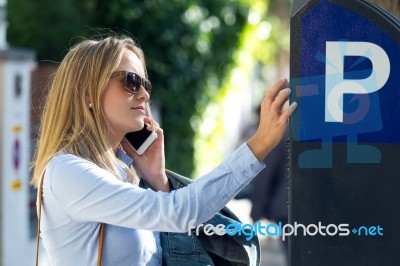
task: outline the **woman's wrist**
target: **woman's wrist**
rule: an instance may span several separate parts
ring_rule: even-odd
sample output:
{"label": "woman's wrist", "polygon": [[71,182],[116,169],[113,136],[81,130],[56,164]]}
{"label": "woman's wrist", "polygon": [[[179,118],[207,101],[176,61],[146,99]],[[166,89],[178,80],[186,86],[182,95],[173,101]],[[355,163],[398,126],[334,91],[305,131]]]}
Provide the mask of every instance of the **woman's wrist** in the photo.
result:
{"label": "woman's wrist", "polygon": [[250,149],[253,153],[256,158],[260,161],[264,160],[264,159],[267,155],[273,148],[273,146],[270,142],[264,143],[265,142],[266,142],[265,138],[260,137],[258,136],[260,135],[256,134],[250,138],[247,142],[247,144]]}

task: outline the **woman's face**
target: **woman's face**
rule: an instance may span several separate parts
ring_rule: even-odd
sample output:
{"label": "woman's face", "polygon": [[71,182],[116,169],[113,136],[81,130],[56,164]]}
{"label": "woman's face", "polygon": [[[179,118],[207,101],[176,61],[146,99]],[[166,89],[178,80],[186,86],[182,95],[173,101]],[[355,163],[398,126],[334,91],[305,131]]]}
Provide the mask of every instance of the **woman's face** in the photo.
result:
{"label": "woman's face", "polygon": [[[124,89],[124,75],[117,75],[119,76],[111,77],[105,89],[102,101],[106,121],[110,137],[110,141],[116,141],[118,142],[129,132],[137,131],[143,128],[144,124],[144,119],[146,115],[145,110],[145,103],[150,97],[143,85],[135,95]],[[125,48],[120,64],[115,71],[124,71],[133,72],[139,75],[140,77],[145,78],[145,73],[143,65],[135,53]]]}

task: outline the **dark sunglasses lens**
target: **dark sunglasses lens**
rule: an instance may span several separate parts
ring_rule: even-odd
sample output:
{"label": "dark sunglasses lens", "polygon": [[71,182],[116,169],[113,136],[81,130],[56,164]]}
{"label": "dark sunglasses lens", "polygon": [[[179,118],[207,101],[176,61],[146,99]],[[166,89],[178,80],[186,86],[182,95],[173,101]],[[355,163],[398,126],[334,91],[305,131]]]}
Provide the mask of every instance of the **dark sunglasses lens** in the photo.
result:
{"label": "dark sunglasses lens", "polygon": [[145,87],[146,91],[150,94],[152,90],[152,86],[150,81],[146,80],[145,83]]}
{"label": "dark sunglasses lens", "polygon": [[140,89],[141,84],[140,81],[140,77],[138,76],[134,73],[127,73],[125,79],[125,86],[128,91],[132,93],[137,93]]}

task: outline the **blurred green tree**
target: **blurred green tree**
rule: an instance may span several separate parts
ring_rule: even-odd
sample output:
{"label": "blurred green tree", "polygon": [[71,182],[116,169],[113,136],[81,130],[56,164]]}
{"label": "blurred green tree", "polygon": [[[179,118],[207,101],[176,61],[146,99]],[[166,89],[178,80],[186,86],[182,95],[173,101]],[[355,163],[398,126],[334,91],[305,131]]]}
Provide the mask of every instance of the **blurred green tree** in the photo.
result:
{"label": "blurred green tree", "polygon": [[189,0],[147,0],[143,1],[133,0],[60,0],[56,1],[46,0],[8,0],[8,18],[9,24],[8,37],[9,45],[36,49],[40,63],[46,60],[60,61],[64,51],[81,39],[74,36],[90,36],[95,34],[104,34],[104,30],[95,30],[106,28],[116,32],[126,33],[137,38],[146,55],[149,75],[154,87],[153,101],[160,109],[165,137],[167,168],[171,169],[190,176],[194,168],[193,158],[195,129],[190,123],[191,118],[202,113],[208,102],[218,91],[222,79],[233,64],[233,54],[238,46],[240,35],[247,21],[250,1],[230,0],[203,0],[199,1]]}
{"label": "blurred green tree", "polygon": [[14,46],[35,49],[39,60],[47,60],[59,62],[62,57],[63,51],[69,48],[73,37],[82,33],[86,22],[84,10],[73,3],[80,1],[61,0],[57,1],[47,0],[30,1],[26,0],[12,0],[7,2],[7,18],[9,25],[7,33],[7,38],[10,45]]}

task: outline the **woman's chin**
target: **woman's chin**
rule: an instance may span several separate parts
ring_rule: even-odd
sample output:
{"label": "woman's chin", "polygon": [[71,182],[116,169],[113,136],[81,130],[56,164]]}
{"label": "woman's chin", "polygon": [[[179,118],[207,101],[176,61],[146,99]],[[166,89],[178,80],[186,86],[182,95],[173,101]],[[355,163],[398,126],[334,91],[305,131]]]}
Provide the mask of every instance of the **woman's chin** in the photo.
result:
{"label": "woman's chin", "polygon": [[130,132],[140,131],[145,125],[144,121],[142,119],[142,121],[138,123],[137,122],[135,126],[131,127]]}

